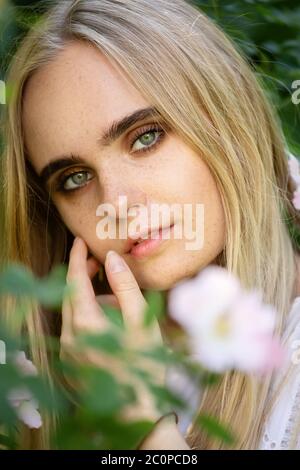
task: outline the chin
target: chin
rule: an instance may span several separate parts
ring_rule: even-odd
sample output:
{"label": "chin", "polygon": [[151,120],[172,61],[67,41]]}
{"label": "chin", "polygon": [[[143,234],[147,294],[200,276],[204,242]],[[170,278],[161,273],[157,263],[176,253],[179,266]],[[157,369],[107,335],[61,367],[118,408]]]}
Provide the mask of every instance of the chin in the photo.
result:
{"label": "chin", "polygon": [[147,290],[163,291],[168,289],[170,288],[169,285],[164,283],[160,282],[160,280],[155,281],[149,280],[148,281],[144,280],[142,281],[138,281],[138,282],[140,289]]}
{"label": "chin", "polygon": [[141,276],[137,281],[141,289],[147,290],[166,291],[170,289],[175,286],[175,284],[182,278],[178,275],[178,279],[174,276],[169,275],[168,277],[167,275],[163,277],[162,278],[160,273],[159,275],[155,276],[152,275],[148,277],[148,276],[143,277]]}

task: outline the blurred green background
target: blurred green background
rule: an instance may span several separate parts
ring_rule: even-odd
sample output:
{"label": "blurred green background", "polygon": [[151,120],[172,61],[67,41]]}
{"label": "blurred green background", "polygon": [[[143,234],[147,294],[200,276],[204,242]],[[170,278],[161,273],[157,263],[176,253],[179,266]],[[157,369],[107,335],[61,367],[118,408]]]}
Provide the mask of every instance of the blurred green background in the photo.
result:
{"label": "blurred green background", "polygon": [[[220,25],[230,35],[245,54],[258,75],[264,79],[266,89],[277,109],[289,144],[290,150],[300,156],[300,105],[293,104],[291,97],[293,92],[292,85],[293,81],[300,80],[300,0],[234,0],[194,0],[195,4],[201,8]],[[40,14],[48,8],[52,0],[0,0],[0,79],[3,79],[7,65],[17,45],[18,41]]]}

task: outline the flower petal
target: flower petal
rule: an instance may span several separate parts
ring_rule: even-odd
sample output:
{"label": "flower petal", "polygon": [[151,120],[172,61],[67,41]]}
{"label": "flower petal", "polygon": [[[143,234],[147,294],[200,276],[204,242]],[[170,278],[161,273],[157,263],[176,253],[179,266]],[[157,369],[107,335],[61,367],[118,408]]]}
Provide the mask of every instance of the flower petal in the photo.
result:
{"label": "flower petal", "polygon": [[16,365],[19,369],[21,373],[28,376],[32,376],[37,375],[37,370],[35,366],[31,361],[27,359],[24,351],[17,351],[14,358],[14,361]]}
{"label": "flower petal", "polygon": [[30,428],[40,428],[42,425],[42,421],[40,413],[36,410],[35,405],[35,403],[31,401],[24,401],[16,410],[17,413],[21,421],[22,421]]}

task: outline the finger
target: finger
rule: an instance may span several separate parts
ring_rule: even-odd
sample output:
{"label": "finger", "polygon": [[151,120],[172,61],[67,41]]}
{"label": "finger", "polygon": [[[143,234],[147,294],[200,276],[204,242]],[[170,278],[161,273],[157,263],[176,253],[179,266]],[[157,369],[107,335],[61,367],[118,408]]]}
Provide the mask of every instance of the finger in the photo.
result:
{"label": "finger", "polygon": [[75,237],[72,247],[70,251],[68,272],[67,273],[67,281],[71,283],[76,284],[76,292],[75,290],[77,300],[83,303],[87,302],[93,298],[94,290],[90,279],[88,275],[87,253],[88,253],[86,244],[81,238]]}
{"label": "finger", "polygon": [[91,279],[93,279],[101,267],[101,263],[95,258],[92,256],[88,258],[87,263],[87,267],[88,277]]}
{"label": "finger", "polygon": [[138,284],[133,274],[124,259],[115,252],[110,250],[107,254],[105,261],[105,268],[108,280],[112,290],[118,300],[124,319],[125,324],[133,327],[142,325],[144,314],[147,304],[142,294]]}
{"label": "finger", "polygon": [[62,305],[62,318],[61,335],[60,339],[62,346],[65,346],[70,344],[72,340],[73,336],[72,317],[72,308],[69,293],[68,293],[64,295],[64,297]]}
{"label": "finger", "polygon": [[96,300],[93,286],[89,275],[92,271],[88,272],[88,263],[87,257],[88,251],[86,243],[81,239],[76,237],[70,252],[69,267],[67,276],[68,282],[71,282],[75,284],[74,294],[71,301],[72,305],[72,317],[73,327],[75,331],[82,330],[101,330],[107,324],[107,320]]}

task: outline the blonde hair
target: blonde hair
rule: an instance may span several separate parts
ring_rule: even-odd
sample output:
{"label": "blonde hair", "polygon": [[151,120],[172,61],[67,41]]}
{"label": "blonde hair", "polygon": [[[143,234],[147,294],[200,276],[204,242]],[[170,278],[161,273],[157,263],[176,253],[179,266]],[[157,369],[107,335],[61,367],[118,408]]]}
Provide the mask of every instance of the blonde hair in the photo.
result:
{"label": "blonde hair", "polygon": [[[101,50],[156,108],[179,136],[201,155],[215,177],[223,202],[227,225],[225,246],[218,262],[237,275],[245,288],[257,288],[262,292],[264,301],[274,305],[278,312],[278,333],[282,332],[294,292],[296,269],[295,254],[296,246],[290,236],[285,222],[297,220],[298,216],[291,203],[291,189],[289,185],[285,140],[278,121],[247,61],[220,29],[198,9],[185,0],[74,0],[68,0],[55,4],[35,25],[21,43],[9,67],[6,82],[12,89],[4,127],[5,147],[2,159],[4,232],[1,264],[5,265],[12,260],[24,263],[38,275],[46,274],[54,264],[64,261],[68,250],[67,231],[47,197],[38,184],[26,156],[22,127],[22,98],[26,82],[35,71],[50,61],[73,40],[88,41]],[[219,386],[206,391],[201,407],[229,424],[240,440],[234,446],[239,449],[256,449],[265,416],[271,377],[260,383],[253,377],[233,372],[225,375]],[[47,374],[51,384],[51,369],[43,335],[52,328],[45,314],[37,305],[33,305],[26,324],[31,341],[31,355],[38,367]],[[49,433],[55,424],[55,417],[50,416],[40,431],[28,432],[24,447],[49,448]],[[223,448],[227,445],[208,439],[195,425],[187,436],[188,444],[194,449]],[[54,220],[60,221],[61,232],[57,234],[57,225]],[[7,312],[11,311],[12,299],[8,300]]]}

